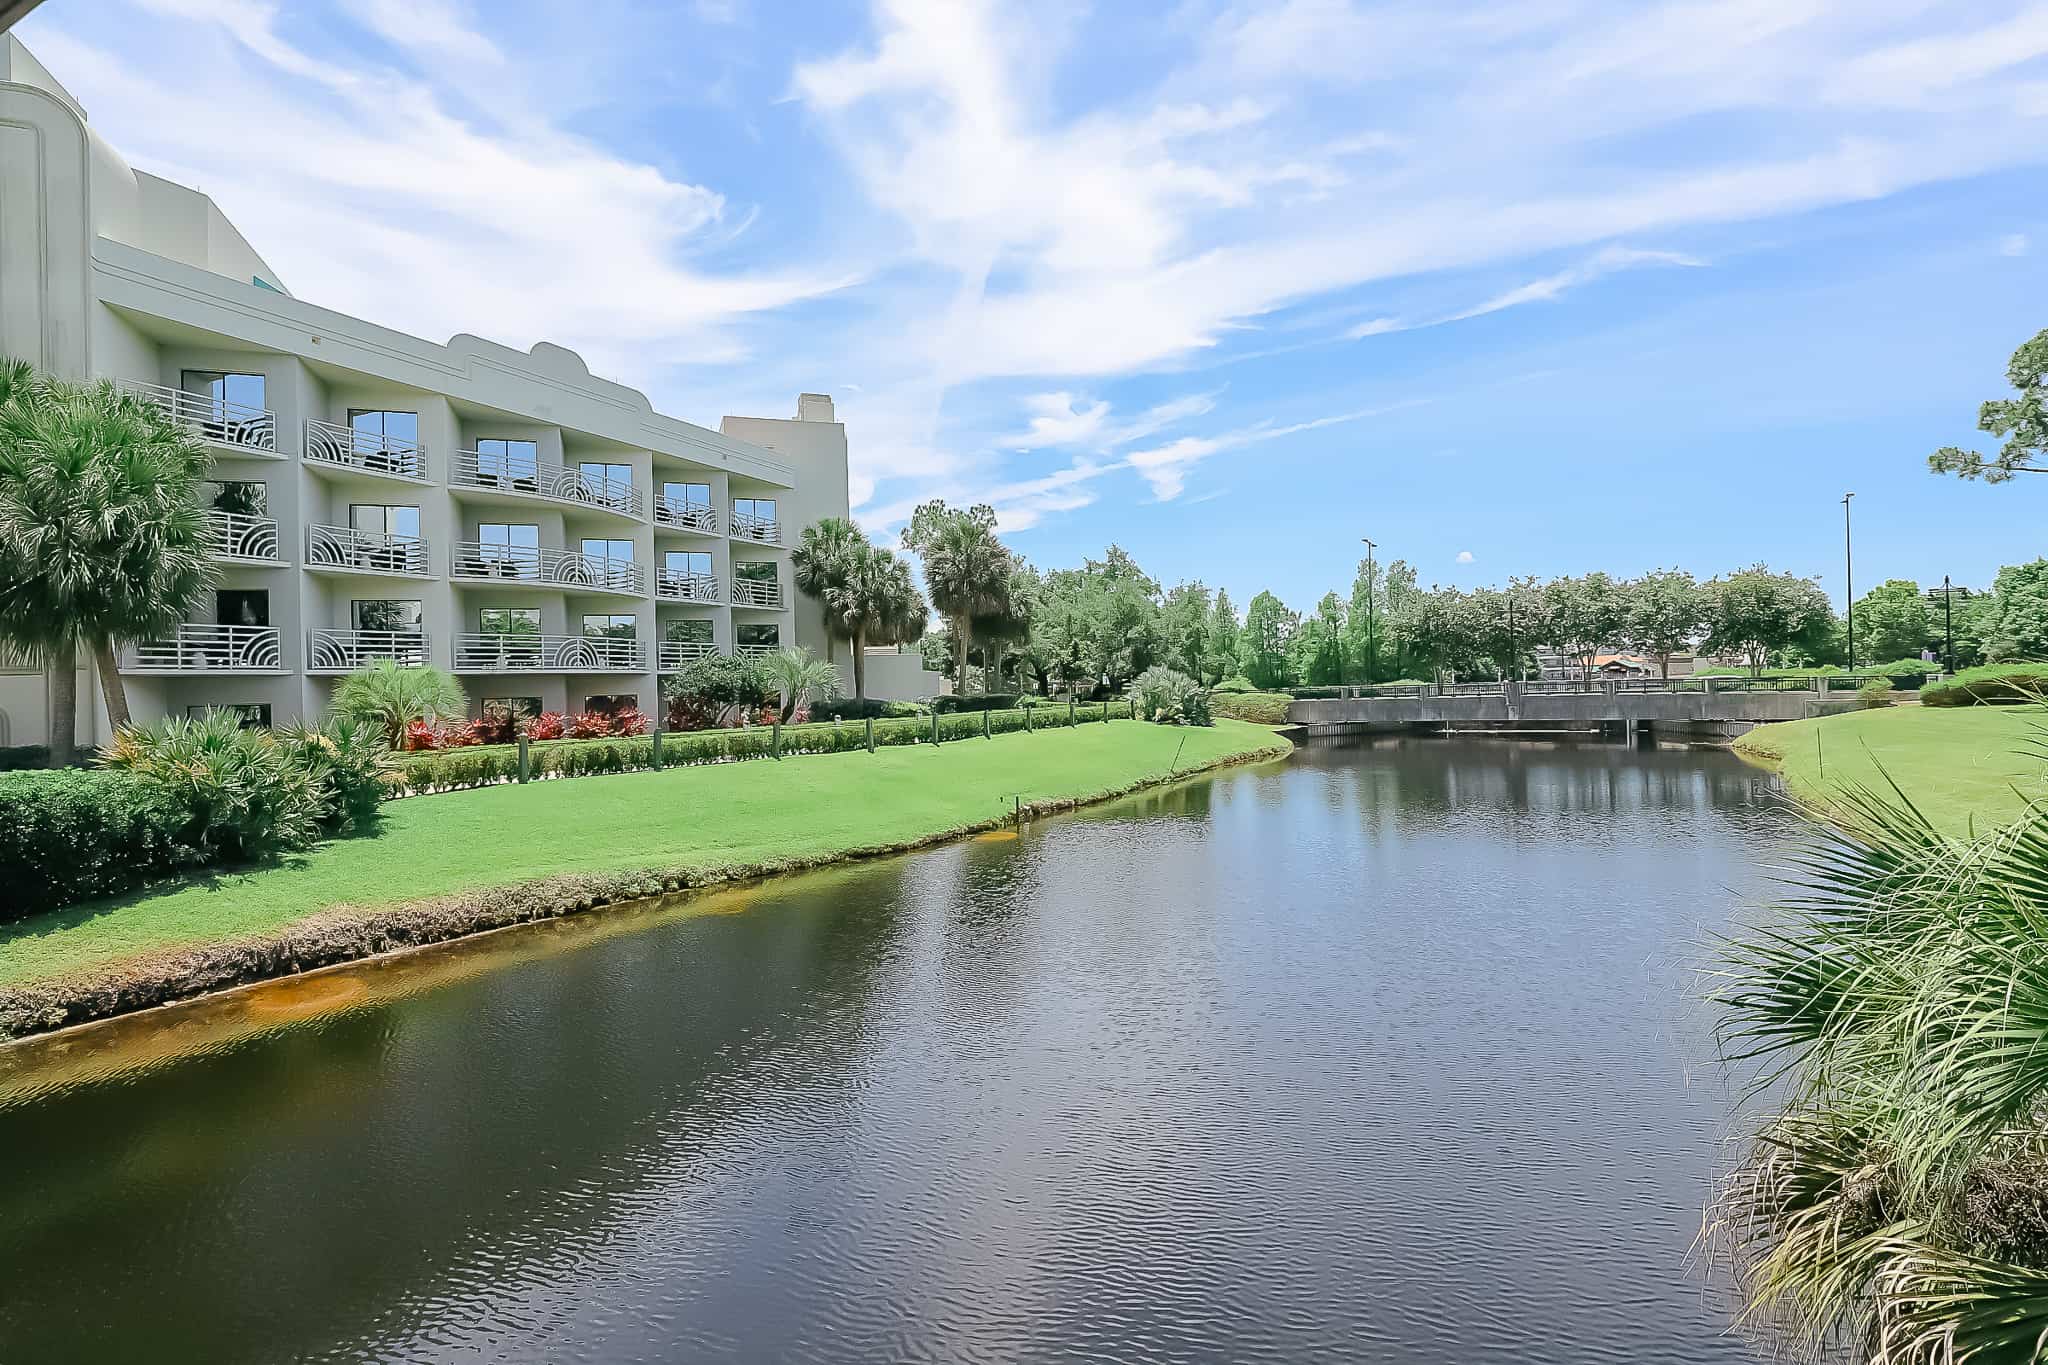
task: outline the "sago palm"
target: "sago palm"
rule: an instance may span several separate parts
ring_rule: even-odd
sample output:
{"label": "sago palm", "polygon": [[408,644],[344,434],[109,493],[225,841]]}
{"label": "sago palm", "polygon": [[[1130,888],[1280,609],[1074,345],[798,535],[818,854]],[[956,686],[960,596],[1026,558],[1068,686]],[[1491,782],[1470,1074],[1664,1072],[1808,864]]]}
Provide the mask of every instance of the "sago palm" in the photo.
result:
{"label": "sago palm", "polygon": [[810,700],[830,698],[838,692],[838,675],[836,667],[828,661],[817,659],[801,646],[779,650],[765,657],[760,663],[760,672],[765,681],[777,689],[782,699],[781,718],[784,723],[789,722],[797,708]]}
{"label": "sago palm", "polygon": [[433,667],[404,667],[390,660],[378,659],[339,680],[333,696],[333,710],[358,722],[380,726],[386,745],[397,747],[408,727],[417,721],[432,725],[462,718],[467,712],[467,697],[453,676]]}
{"label": "sago palm", "polygon": [[196,498],[210,460],[203,446],[156,407],[104,383],[78,385],[36,376],[17,361],[0,371],[0,637],[51,664],[54,760],[68,763],[76,724],[75,659],[82,645],[95,659],[111,724],[119,729],[130,717],[116,656],[120,644],[168,632],[184,621],[193,605],[215,580],[205,515]]}

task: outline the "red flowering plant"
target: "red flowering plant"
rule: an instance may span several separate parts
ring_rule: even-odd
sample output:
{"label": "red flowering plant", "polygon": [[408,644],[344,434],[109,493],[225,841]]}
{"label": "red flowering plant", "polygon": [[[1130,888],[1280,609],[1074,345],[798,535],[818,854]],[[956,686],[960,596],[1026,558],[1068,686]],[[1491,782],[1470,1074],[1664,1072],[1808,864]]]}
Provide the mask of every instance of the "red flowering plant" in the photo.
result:
{"label": "red flowering plant", "polygon": [[613,734],[620,736],[633,736],[647,733],[649,726],[648,718],[642,714],[637,707],[626,706],[613,713],[610,719]]}
{"label": "red flowering plant", "polygon": [[608,737],[612,732],[611,718],[601,712],[587,710],[580,713],[568,722],[567,733],[570,738],[589,739]]}
{"label": "red flowering plant", "polygon": [[508,707],[487,705],[482,716],[471,724],[471,730],[479,743],[493,745],[512,743],[516,736],[516,718]]}
{"label": "red flowering plant", "polygon": [[441,732],[431,723],[421,718],[407,722],[402,735],[400,747],[406,751],[431,751],[443,747]]}
{"label": "red flowering plant", "polygon": [[525,722],[526,735],[530,740],[537,741],[560,739],[563,735],[565,728],[564,716],[559,712],[541,712]]}
{"label": "red flowering plant", "polygon": [[475,723],[462,722],[445,725],[440,732],[440,747],[451,748],[474,746],[484,742]]}

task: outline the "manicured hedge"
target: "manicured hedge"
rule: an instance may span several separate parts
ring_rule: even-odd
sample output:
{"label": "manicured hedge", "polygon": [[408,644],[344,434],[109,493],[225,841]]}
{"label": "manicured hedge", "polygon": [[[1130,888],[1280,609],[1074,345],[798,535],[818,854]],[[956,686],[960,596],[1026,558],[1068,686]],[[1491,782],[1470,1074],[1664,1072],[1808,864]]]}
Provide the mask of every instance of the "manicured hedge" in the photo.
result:
{"label": "manicured hedge", "polygon": [[1993,665],[1964,670],[1945,682],[1921,688],[1920,698],[1923,706],[1950,707],[1989,704],[2004,704],[2039,701],[2048,693],[2048,663],[2018,663]]}
{"label": "manicured hedge", "polygon": [[815,700],[808,704],[813,721],[881,719],[899,719],[929,714],[931,708],[914,702],[869,700],[859,701],[849,698],[838,698],[826,700]]}
{"label": "manicured hedge", "polygon": [[1006,694],[979,694],[968,696],[943,694],[933,698],[932,709],[943,713],[954,712],[974,712],[1016,709],[1020,701],[1020,694]]}
{"label": "manicured hedge", "polygon": [[197,856],[178,839],[186,814],[157,788],[123,772],[67,770],[0,773],[0,921],[17,920],[84,900],[121,892],[163,875]]}
{"label": "manicured hedge", "polygon": [[0,772],[48,768],[50,759],[48,746],[38,745],[0,747]]}
{"label": "manicured hedge", "polygon": [[1288,706],[1294,698],[1285,693],[1242,693],[1213,690],[1210,695],[1210,704],[1213,715],[1267,725],[1286,724]]}
{"label": "manicured hedge", "polygon": [[[517,745],[476,746],[401,756],[403,789],[415,794],[458,790],[518,779]],[[529,745],[530,773],[535,779],[623,772],[655,767],[652,735],[581,741],[551,741]],[[661,741],[661,767],[774,757],[777,743],[772,727],[758,727],[665,733]],[[1069,712],[1064,705],[1044,705],[1026,709],[945,714],[936,718],[941,743],[982,736],[985,729],[990,735],[1067,726]],[[866,728],[862,721],[785,726],[781,730],[780,753],[784,756],[855,751],[866,746]],[[873,727],[877,747],[927,743],[934,737],[932,716],[877,721]],[[1125,703],[1081,705],[1073,710],[1076,724],[1128,717]]]}

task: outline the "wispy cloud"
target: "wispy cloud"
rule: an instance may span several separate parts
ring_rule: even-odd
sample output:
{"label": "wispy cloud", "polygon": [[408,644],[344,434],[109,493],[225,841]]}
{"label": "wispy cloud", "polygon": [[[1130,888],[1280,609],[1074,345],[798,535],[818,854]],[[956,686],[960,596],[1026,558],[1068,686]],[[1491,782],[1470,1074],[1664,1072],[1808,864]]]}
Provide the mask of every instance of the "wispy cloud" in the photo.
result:
{"label": "wispy cloud", "polygon": [[2023,233],[2012,233],[2001,238],[1999,245],[2000,254],[2007,257],[2023,257],[2029,253],[2031,244],[2028,236]]}
{"label": "wispy cloud", "polygon": [[1469,550],[1464,550],[1457,553],[1455,557],[1455,563],[1462,565],[1468,565],[1475,562],[1475,555]]}
{"label": "wispy cloud", "polygon": [[1447,321],[1461,321],[1532,303],[1555,301],[1571,290],[1617,272],[1653,266],[1701,267],[1705,262],[1679,252],[1610,246],[1601,250],[1581,263],[1501,293],[1471,308],[1452,315]]}

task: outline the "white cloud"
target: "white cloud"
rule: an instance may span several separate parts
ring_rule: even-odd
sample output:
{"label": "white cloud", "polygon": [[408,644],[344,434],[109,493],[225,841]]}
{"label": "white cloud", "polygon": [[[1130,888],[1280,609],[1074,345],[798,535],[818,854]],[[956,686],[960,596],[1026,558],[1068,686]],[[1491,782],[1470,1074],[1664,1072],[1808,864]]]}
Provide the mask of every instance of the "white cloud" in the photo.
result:
{"label": "white cloud", "polygon": [[1212,436],[1182,437],[1164,445],[1131,453],[1125,463],[1147,480],[1157,501],[1173,501],[1184,491],[1186,477],[1195,465],[1222,451],[1275,440],[1313,430],[1356,422],[1420,404],[1423,400],[1412,400],[1383,407],[1353,411],[1284,425],[1263,423]]}
{"label": "white cloud", "polygon": [[2001,238],[1999,245],[2000,254],[2007,257],[2022,257],[2029,253],[2031,244],[2028,235],[2021,233],[2012,233]]}
{"label": "white cloud", "polygon": [[1455,558],[1455,562],[1462,565],[1471,564],[1476,561],[1474,555],[1470,550],[1459,551]]}
{"label": "white cloud", "polygon": [[1132,420],[1114,420],[1109,402],[1077,399],[1073,394],[1063,391],[1033,395],[1024,401],[1031,415],[1029,429],[1000,443],[1007,448],[1027,451],[1050,447],[1083,446],[1103,452],[1141,440],[1179,422],[1205,414],[1215,408],[1215,393],[1191,394],[1149,408]]}
{"label": "white cloud", "polygon": [[1579,264],[1507,291],[1464,311],[1452,315],[1449,321],[1466,320],[1529,303],[1554,301],[1573,289],[1619,271],[1652,266],[1700,267],[1703,262],[1683,253],[1609,246]]}

